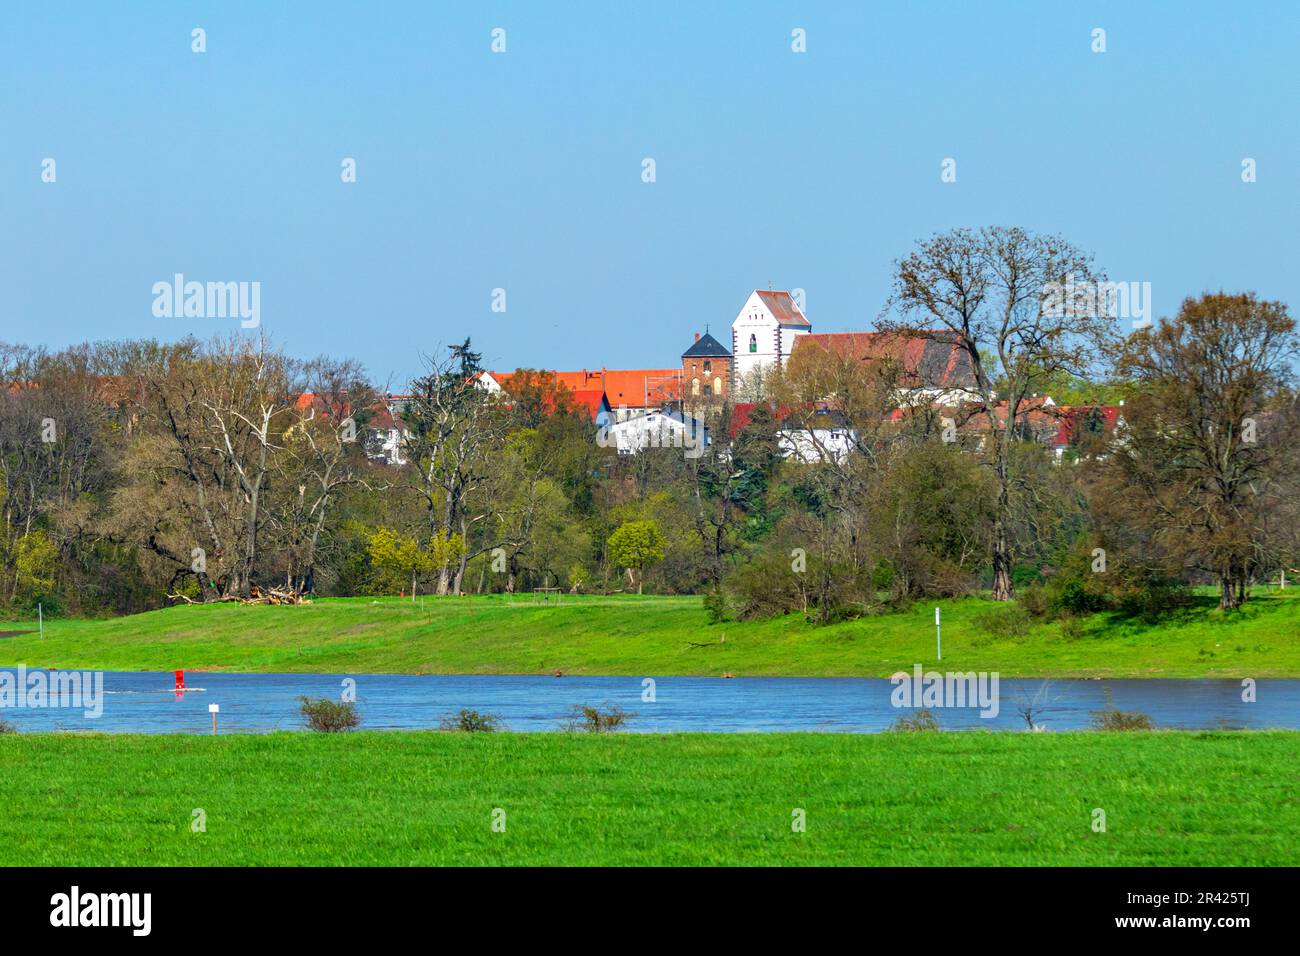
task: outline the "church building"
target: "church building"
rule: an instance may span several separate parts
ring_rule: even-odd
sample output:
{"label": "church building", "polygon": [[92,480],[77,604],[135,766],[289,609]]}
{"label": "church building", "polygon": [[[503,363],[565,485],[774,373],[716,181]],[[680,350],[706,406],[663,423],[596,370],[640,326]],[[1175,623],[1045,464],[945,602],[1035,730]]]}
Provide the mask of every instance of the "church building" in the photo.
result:
{"label": "church building", "polygon": [[754,290],[732,323],[732,380],[731,389],[734,394],[737,383],[749,381],[755,373],[775,367],[783,367],[794,348],[797,337],[811,333],[811,324],[788,291]]}

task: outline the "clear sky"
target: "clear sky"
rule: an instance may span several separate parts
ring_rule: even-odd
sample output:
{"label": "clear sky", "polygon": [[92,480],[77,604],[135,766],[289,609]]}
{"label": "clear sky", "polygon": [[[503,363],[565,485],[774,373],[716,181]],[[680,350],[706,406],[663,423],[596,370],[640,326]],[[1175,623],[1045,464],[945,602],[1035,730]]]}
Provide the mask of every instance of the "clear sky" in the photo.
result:
{"label": "clear sky", "polygon": [[[1156,316],[1203,289],[1252,290],[1300,308],[1300,3],[974,3],[445,2],[3,2],[0,32],[0,339],[58,347],[87,339],[201,336],[238,327],[232,319],[154,318],[152,285],[179,272],[196,281],[260,281],[262,323],[275,341],[302,357],[324,352],[361,358],[379,384],[403,385],[426,353],[471,334],[491,368],[671,367],[706,323],[722,338],[752,288],[803,288],[815,331],[870,329],[888,292],[891,262],[932,231],[996,223],[1060,233],[1093,254],[1113,279],[1151,282]],[[344,157],[356,159],[357,183],[340,181]],[[941,183],[941,162],[956,159],[957,182]],[[206,30],[207,53],[191,52],[193,28]],[[1242,183],[1242,159],[1256,160],[1257,182]],[[492,289],[505,288],[507,312],[492,312]],[[491,30],[505,29],[506,53],[493,54]],[[791,51],[793,29],[806,30],[806,53]],[[43,159],[56,160],[56,182],[42,183]],[[1092,52],[1095,27],[1106,29],[1106,53]],[[641,181],[644,158],[655,159],[656,182]]]}

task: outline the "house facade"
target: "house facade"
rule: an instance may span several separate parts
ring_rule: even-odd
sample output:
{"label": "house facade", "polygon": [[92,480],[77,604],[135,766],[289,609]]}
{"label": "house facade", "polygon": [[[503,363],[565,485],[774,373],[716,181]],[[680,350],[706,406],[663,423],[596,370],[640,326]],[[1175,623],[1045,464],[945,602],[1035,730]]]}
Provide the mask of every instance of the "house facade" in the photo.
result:
{"label": "house facade", "polygon": [[735,395],[739,384],[752,382],[769,369],[782,367],[793,351],[798,338],[811,333],[812,326],[788,291],[754,290],[747,299],[732,324],[732,371],[731,394]]}
{"label": "house facade", "polygon": [[724,403],[729,399],[731,392],[732,358],[731,352],[706,331],[702,336],[697,332],[694,343],[682,354],[682,402],[687,407]]}

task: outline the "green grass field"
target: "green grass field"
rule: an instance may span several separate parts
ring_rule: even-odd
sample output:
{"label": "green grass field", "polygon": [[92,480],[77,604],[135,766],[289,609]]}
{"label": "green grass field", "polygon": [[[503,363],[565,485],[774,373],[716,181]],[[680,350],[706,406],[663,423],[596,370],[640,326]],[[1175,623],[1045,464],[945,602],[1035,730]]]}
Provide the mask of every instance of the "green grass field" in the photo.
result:
{"label": "green grass field", "polygon": [[[298,607],[219,605],[181,607],[116,619],[47,621],[44,640],[39,639],[33,622],[0,625],[0,631],[30,629],[34,632],[0,639],[0,665],[127,670],[226,670],[260,672],[441,673],[565,673],[613,675],[882,676],[935,660],[933,604],[819,628],[793,615],[768,621],[710,625],[699,597],[565,597],[561,606],[538,606],[528,597],[425,598],[423,606],[394,598],[329,599]],[[956,670],[997,670],[1005,677],[1275,677],[1300,675],[1300,591],[1285,596],[1263,595],[1227,617],[1210,607],[1196,607],[1154,626],[1108,613],[1088,618],[1080,634],[1069,636],[1056,622],[1036,623],[1023,637],[993,638],[976,621],[996,605],[979,597],[943,602],[943,664]]]}
{"label": "green grass field", "polygon": [[[0,865],[595,864],[1047,865],[1300,865],[1300,734],[1289,732],[1015,734],[1011,733],[682,735],[469,734],[393,732],[334,735],[283,733],[266,736],[9,735],[0,739]],[[793,810],[806,813],[806,833],[792,832]],[[195,809],[206,813],[206,832],[191,832]],[[1106,833],[1093,832],[1094,809],[1105,810]],[[505,833],[491,830],[495,808],[505,810]]]}

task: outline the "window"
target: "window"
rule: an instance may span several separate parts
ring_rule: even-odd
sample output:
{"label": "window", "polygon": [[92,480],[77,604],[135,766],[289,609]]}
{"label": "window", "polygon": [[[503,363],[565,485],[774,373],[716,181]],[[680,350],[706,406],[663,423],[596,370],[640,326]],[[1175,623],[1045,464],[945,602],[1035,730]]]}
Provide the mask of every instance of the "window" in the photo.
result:
{"label": "window", "polygon": [[749,341],[749,352],[756,353],[757,349],[757,343],[755,334],[751,334]]}
{"label": "window", "polygon": [[708,375],[711,371],[711,363],[709,360],[705,360],[703,364],[703,372]]}
{"label": "window", "polygon": [[703,388],[705,396],[710,396],[713,394],[713,390],[711,386],[706,383]]}
{"label": "window", "polygon": [[721,395],[722,393],[722,382],[720,377],[714,377],[712,392]]}
{"label": "window", "polygon": [[696,377],[692,382],[692,394],[695,396],[699,396],[701,391],[700,384],[700,380]]}

